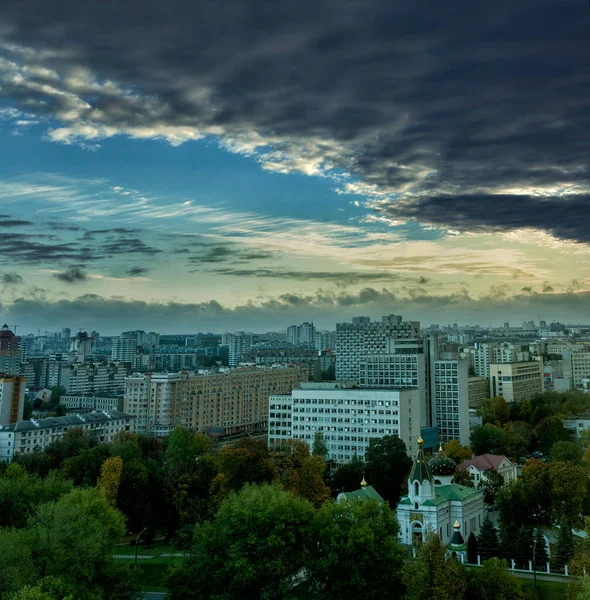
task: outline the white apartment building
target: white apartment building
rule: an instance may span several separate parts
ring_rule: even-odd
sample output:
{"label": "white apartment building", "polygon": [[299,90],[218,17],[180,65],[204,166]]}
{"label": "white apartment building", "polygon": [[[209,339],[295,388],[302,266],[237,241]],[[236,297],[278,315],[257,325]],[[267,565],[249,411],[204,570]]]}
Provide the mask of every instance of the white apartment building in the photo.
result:
{"label": "white apartment building", "polygon": [[508,402],[521,402],[526,399],[530,399],[537,394],[543,392],[544,388],[544,378],[543,365],[541,361],[530,361],[528,362],[523,362],[500,364],[492,364],[490,368],[490,397],[502,396]]}
{"label": "white apartment building", "polygon": [[441,439],[445,443],[451,440],[458,440],[462,445],[469,446],[470,429],[469,422],[468,364],[467,359],[438,359],[434,365],[434,394],[433,401],[436,411],[436,418]]}
{"label": "white apartment building", "polygon": [[228,335],[229,357],[229,367],[237,367],[240,363],[242,359],[242,355],[246,353],[251,348],[252,342],[252,335],[244,332],[236,332],[236,333]]}
{"label": "white apartment building", "polygon": [[69,429],[82,429],[97,442],[104,443],[110,443],[114,436],[121,431],[132,431],[133,417],[116,410],[92,412],[91,413],[40,419],[21,420],[10,425],[0,427],[0,461],[9,462],[13,459],[14,455],[20,453],[30,453],[43,450],[53,442],[62,438]]}
{"label": "white apartment building", "polygon": [[111,362],[61,363],[61,373],[59,384],[65,388],[68,395],[87,396],[100,395],[111,396],[122,394],[125,388],[125,379],[127,375],[127,364],[120,362],[109,361]]}
{"label": "white apartment building", "polygon": [[26,382],[25,377],[15,376],[9,376],[0,374],[0,425],[7,425],[17,421],[23,417]]}
{"label": "white apartment building", "polygon": [[567,350],[562,353],[563,367],[563,384],[565,389],[583,388],[583,379],[590,377],[590,351],[575,351]]}
{"label": "white apartment building", "polygon": [[123,396],[89,396],[67,395],[62,395],[60,398],[60,404],[67,409],[88,409],[97,411],[108,410],[122,410],[123,406]]}
{"label": "white apartment building", "polygon": [[128,363],[132,365],[135,363],[135,358],[137,351],[137,335],[128,334],[113,338],[112,345],[111,357],[114,361],[118,361]]}
{"label": "white apartment building", "polygon": [[394,314],[382,317],[381,321],[371,321],[370,317],[354,317],[351,323],[338,323],[336,327],[336,379],[342,381],[359,381],[360,371],[360,363],[362,358],[371,355],[387,353],[388,338],[418,338],[420,326],[419,322],[413,321],[402,321],[402,317]]}
{"label": "white apartment building", "polygon": [[[405,442],[408,454],[418,450],[415,446],[420,433],[420,395],[418,389],[362,389],[343,382],[325,382],[321,383],[302,383],[299,389],[294,389],[289,396],[272,394],[269,398],[269,443],[291,438],[302,439],[312,448],[316,431],[322,431],[328,448],[328,458],[337,463],[350,462],[354,456],[363,457],[371,439],[394,434]],[[271,412],[270,405],[275,407]]]}

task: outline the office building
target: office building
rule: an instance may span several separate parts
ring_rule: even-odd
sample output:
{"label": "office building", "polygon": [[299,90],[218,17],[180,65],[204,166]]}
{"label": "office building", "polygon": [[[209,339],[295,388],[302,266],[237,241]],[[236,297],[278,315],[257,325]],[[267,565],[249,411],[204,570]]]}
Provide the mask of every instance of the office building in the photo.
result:
{"label": "office building", "polygon": [[128,333],[112,339],[112,347],[111,358],[115,361],[125,362],[131,365],[135,364],[135,359],[137,351],[137,335],[133,333]]}
{"label": "office building", "polygon": [[306,369],[290,366],[234,368],[228,372],[207,374],[181,373],[134,374],[126,379],[124,411],[136,417],[136,432],[157,436],[166,436],[178,425],[198,431],[205,431],[209,428],[217,428],[225,434],[266,430],[268,423],[269,396],[275,394],[287,394],[308,378]]}
{"label": "office building", "polygon": [[23,417],[25,395],[26,383],[26,378],[14,375],[5,375],[0,373],[0,425],[7,425],[17,421]]}
{"label": "office building", "polygon": [[21,353],[21,338],[15,335],[6,324],[0,328],[0,373],[12,375],[17,375],[20,373]]}
{"label": "office building", "polygon": [[382,316],[381,321],[373,321],[368,317],[354,317],[351,323],[338,323],[336,329],[336,379],[342,381],[358,381],[360,376],[360,365],[362,358],[371,355],[386,353],[389,338],[418,338],[420,323],[413,321],[403,321],[401,316],[394,315]]}
{"label": "office building", "polygon": [[85,414],[81,414],[58,417],[24,420],[5,426],[0,426],[0,461],[10,462],[16,454],[24,454],[44,450],[52,443],[61,439],[70,429],[81,429],[94,441],[98,443],[109,443],[120,431],[133,431],[133,417],[116,410],[106,410]]}
{"label": "office building", "polygon": [[439,427],[440,438],[445,443],[451,440],[458,440],[462,445],[469,446],[470,429],[469,424],[468,381],[468,363],[466,359],[443,358],[435,361],[434,366],[434,394],[433,401],[436,412],[436,421]]}
{"label": "office building", "polygon": [[408,452],[413,453],[420,431],[420,397],[418,389],[360,389],[344,382],[322,382],[318,383],[303,383],[289,394],[272,394],[269,398],[269,444],[290,438],[302,439],[312,448],[316,431],[322,431],[328,448],[328,458],[336,463],[350,462],[354,456],[363,457],[371,439],[394,434],[404,441]]}
{"label": "office building", "polygon": [[567,350],[562,353],[563,375],[564,380],[562,389],[566,389],[583,388],[583,379],[590,377],[590,351],[573,351]]}
{"label": "office building", "polygon": [[488,399],[490,390],[489,382],[485,377],[473,376],[468,378],[468,403],[470,408],[475,408],[480,405]]}
{"label": "office building", "polygon": [[499,364],[492,364],[490,368],[490,397],[502,396],[508,402],[522,402],[523,400],[530,399],[544,390],[544,381],[543,364],[539,361],[530,361],[528,362],[523,362]]}

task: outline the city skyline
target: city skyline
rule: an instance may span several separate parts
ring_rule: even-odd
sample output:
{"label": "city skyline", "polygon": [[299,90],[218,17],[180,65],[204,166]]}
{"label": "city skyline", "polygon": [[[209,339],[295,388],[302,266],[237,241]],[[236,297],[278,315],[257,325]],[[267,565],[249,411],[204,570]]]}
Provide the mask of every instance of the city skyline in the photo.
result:
{"label": "city skyline", "polygon": [[580,2],[543,0],[535,9],[508,1],[466,8],[461,3],[389,2],[286,2],[247,12],[239,2],[197,6],[189,2],[79,5],[68,0],[55,4],[36,1],[0,5],[0,323],[18,324],[24,333],[65,326],[116,334],[126,329],[185,331],[266,331],[308,321],[325,330],[359,315],[400,314],[427,324],[459,321],[492,325],[530,320],[585,322],[590,290],[587,136],[590,119],[585,105],[590,73],[586,7]]}

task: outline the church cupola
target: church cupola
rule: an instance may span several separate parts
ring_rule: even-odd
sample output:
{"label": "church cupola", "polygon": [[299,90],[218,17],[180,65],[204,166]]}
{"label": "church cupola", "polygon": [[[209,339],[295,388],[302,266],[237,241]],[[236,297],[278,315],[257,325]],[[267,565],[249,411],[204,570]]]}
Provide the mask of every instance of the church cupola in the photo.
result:
{"label": "church cupola", "polygon": [[428,464],[434,479],[435,485],[448,485],[454,483],[454,477],[456,469],[456,463],[444,454],[442,444],[439,447],[439,451],[437,455],[430,460]]}
{"label": "church cupola", "polygon": [[426,500],[434,499],[435,495],[434,488],[434,479],[423,451],[423,440],[421,436],[417,439],[418,445],[418,450],[408,480],[408,495],[411,502],[418,506]]}

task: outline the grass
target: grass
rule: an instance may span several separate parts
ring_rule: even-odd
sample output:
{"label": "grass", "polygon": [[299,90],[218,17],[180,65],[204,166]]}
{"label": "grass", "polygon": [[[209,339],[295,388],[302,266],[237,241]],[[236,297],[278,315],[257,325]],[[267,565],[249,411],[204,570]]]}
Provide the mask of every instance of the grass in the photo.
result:
{"label": "grass", "polygon": [[[148,591],[167,591],[163,584],[167,576],[168,568],[183,559],[176,557],[156,557],[148,559],[139,559],[137,565],[141,571],[140,582],[142,588]],[[134,558],[116,559],[119,564],[129,564],[133,565],[136,562]]]}
{"label": "grass", "polygon": [[[539,600],[564,600],[566,597],[566,590],[567,586],[566,582],[563,583],[559,582],[545,581],[537,580],[537,589],[539,593]],[[533,580],[528,580],[521,579],[522,586],[525,591],[532,590],[534,586]]]}

